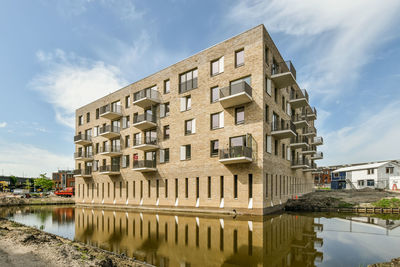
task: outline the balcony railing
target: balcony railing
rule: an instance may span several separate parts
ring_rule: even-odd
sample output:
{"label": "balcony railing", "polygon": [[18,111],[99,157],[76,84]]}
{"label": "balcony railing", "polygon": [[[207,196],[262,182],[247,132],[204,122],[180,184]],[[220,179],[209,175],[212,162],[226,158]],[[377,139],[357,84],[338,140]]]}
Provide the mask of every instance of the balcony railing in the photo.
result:
{"label": "balcony railing", "polygon": [[290,96],[290,100],[295,100],[303,98],[306,98],[307,101],[309,101],[309,96],[307,91],[305,90],[307,89],[303,89],[301,90],[302,94],[303,95],[296,95],[295,91],[291,91]]}
{"label": "balcony railing", "polygon": [[279,131],[290,130],[294,132],[296,132],[296,128],[292,121],[286,121],[282,120],[280,121],[275,121],[271,122],[271,131]]}
{"label": "balcony railing", "polygon": [[302,114],[295,114],[291,116],[292,121],[295,122],[305,121],[306,120],[306,116]]}
{"label": "balcony railing", "polygon": [[133,161],[133,167],[134,169],[145,168],[156,168],[156,162],[153,160],[137,160]]}
{"label": "balcony railing", "polygon": [[153,145],[157,145],[157,139],[156,137],[152,137],[146,136],[148,137],[138,138],[134,138],[133,142],[133,146],[136,146],[146,144]]}
{"label": "balcony railing", "polygon": [[122,110],[121,105],[117,104],[107,104],[107,105],[100,107],[99,113],[100,115],[101,116],[106,113],[108,113],[110,112],[122,114]]}
{"label": "balcony railing", "polygon": [[306,136],[298,135],[295,137],[291,138],[291,144],[302,143],[307,143],[308,145],[308,138]]}
{"label": "balcony railing", "polygon": [[179,92],[181,93],[185,93],[183,92],[189,91],[198,87],[198,78],[194,78],[187,81],[183,82],[182,81],[179,85]]}
{"label": "balcony railing", "polygon": [[228,86],[228,87],[221,88],[219,94],[220,92],[220,99],[226,97],[231,96],[244,92],[248,94],[250,96],[252,96],[252,88],[247,82],[243,81],[242,82]]}
{"label": "balcony railing", "polygon": [[77,151],[79,152],[75,152],[74,154],[74,158],[92,158],[93,156],[93,152]]}
{"label": "balcony railing", "polygon": [[99,148],[99,153],[112,153],[110,152],[120,153],[121,151],[121,146],[117,145],[105,145],[107,146],[103,146]]}
{"label": "balcony railing", "polygon": [[323,137],[314,137],[313,139],[313,143],[320,144],[324,143],[323,142]]}
{"label": "balcony railing", "polygon": [[155,99],[159,100],[160,98],[160,94],[157,90],[153,89],[146,88],[148,89],[144,89],[138,92],[134,93],[134,101],[138,101],[142,99],[148,98]]}
{"label": "balcony railing", "polygon": [[307,127],[303,130],[303,134],[316,134],[316,128],[312,126],[308,127]]}
{"label": "balcony railing", "polygon": [[317,159],[321,158],[322,160],[323,156],[323,152],[319,151],[315,153],[313,157],[314,158],[319,158]]}
{"label": "balcony railing", "polygon": [[144,114],[141,114],[134,116],[134,124],[144,122],[144,121],[156,123],[156,116],[152,114],[146,113],[142,113]]}
{"label": "balcony railing", "polygon": [[251,147],[241,146],[233,146],[233,147],[222,149],[219,150],[219,158],[222,159],[240,158],[241,157],[250,158],[251,160],[252,156],[252,149]]}
{"label": "balcony railing", "polygon": [[283,61],[285,62],[274,63],[272,66],[272,75],[288,72],[291,72],[294,78],[296,79],[296,70],[291,62],[292,61]]}
{"label": "balcony railing", "polygon": [[74,142],[80,141],[84,141],[91,142],[91,136],[89,135],[83,134],[79,134],[75,136],[74,137]]}
{"label": "balcony railing", "polygon": [[120,172],[120,166],[118,165],[104,165],[99,167],[99,172]]}
{"label": "balcony railing", "polygon": [[303,165],[310,166],[309,160],[306,158],[295,158],[293,159],[292,160],[291,164],[292,166],[296,166]]}
{"label": "balcony railing", "polygon": [[119,135],[120,131],[120,127],[111,125],[107,125],[100,127],[99,132],[100,135],[106,133],[110,132],[114,133],[118,133]]}
{"label": "balcony railing", "polygon": [[74,175],[91,175],[92,173],[92,168],[88,166],[89,167],[87,167],[84,169],[78,169],[74,170]]}

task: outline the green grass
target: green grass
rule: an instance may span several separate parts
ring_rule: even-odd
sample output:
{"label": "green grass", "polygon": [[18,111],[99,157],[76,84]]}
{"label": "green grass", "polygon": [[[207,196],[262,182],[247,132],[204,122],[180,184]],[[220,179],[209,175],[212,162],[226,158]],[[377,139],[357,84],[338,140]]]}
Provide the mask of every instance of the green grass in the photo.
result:
{"label": "green grass", "polygon": [[340,202],[338,206],[340,207],[338,208],[351,208],[355,205],[350,203],[344,202]]}
{"label": "green grass", "polygon": [[388,199],[389,198],[385,198],[371,204],[376,207],[387,208],[400,208],[400,199],[396,198],[392,198]]}

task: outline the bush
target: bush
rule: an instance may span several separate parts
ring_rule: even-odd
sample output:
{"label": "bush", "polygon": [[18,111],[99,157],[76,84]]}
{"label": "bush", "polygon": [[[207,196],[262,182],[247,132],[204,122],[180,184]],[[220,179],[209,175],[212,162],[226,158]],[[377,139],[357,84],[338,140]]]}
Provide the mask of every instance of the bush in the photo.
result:
{"label": "bush", "polygon": [[377,207],[386,208],[399,208],[400,206],[400,199],[396,198],[392,198],[388,199],[389,198],[385,198],[373,203],[373,206]]}

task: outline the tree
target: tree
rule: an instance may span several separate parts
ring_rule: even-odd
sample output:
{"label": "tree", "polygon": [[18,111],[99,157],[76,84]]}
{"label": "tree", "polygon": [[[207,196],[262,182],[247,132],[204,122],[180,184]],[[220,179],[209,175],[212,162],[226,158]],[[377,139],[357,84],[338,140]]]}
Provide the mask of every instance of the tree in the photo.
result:
{"label": "tree", "polygon": [[48,190],[52,189],[53,187],[54,182],[46,177],[46,173],[42,174],[40,174],[40,177],[34,180],[34,185],[38,187],[41,187],[42,189],[47,191]]}
{"label": "tree", "polygon": [[15,186],[17,183],[17,178],[13,175],[11,175],[10,178],[10,186],[16,187]]}
{"label": "tree", "polygon": [[25,184],[24,188],[28,190],[30,190],[31,186],[31,182],[30,179],[27,179],[25,183]]}

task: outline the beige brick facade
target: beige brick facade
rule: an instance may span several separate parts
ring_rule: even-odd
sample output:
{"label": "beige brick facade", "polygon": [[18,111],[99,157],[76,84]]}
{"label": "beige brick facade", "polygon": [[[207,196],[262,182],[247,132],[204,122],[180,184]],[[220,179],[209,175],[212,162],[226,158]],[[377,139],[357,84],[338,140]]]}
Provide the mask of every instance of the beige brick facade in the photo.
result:
{"label": "beige brick facade", "polygon": [[[302,93],[292,75],[289,71],[280,70],[278,75],[272,76],[273,70],[284,61],[264,27],[261,25],[203,51],[87,105],[76,111],[76,199],[78,204],[99,206],[196,211],[236,212],[250,214],[264,214],[277,208],[289,198],[312,191],[313,182],[310,171],[314,168],[310,162],[297,168],[287,156],[288,152],[296,158],[301,157],[302,148],[288,149],[292,141],[285,134],[292,135],[290,130],[271,129],[274,120],[276,125],[282,125],[281,120],[290,121],[294,119],[288,114],[287,107],[299,114],[306,109],[312,111],[308,104],[295,109],[298,103],[289,104],[291,90],[301,98]],[[143,114],[144,108],[134,103],[134,93],[156,86],[159,95],[158,99],[161,104],[169,102],[169,116],[160,118],[161,107],[159,103],[153,101],[153,112],[156,116],[155,129],[157,133],[156,147],[148,149],[155,151],[157,164],[145,170],[134,168],[133,155],[138,153],[138,160],[144,160],[145,151],[133,148],[133,137],[135,133],[145,133],[137,127],[133,126],[134,113]],[[112,123],[103,113],[96,119],[96,109],[120,100],[121,108],[118,120],[122,121],[122,117],[130,116],[130,126],[120,130],[116,137],[121,142],[121,152],[107,155],[96,150],[97,144],[100,148],[106,140],[110,145],[110,139],[103,136],[95,136],[94,127]],[[228,88],[231,82],[251,75],[251,96],[241,91],[231,93],[230,97],[211,103],[211,87]],[[230,137],[246,135],[246,148],[239,148],[239,152],[230,152],[227,161],[223,162],[221,155],[210,156],[210,140],[219,140],[219,150],[230,147]],[[111,165],[111,158],[129,155],[129,167],[117,169],[111,174],[96,169],[94,161],[98,161],[101,167],[106,160],[106,165]],[[186,92],[180,93],[180,74],[197,68],[197,87]],[[211,114],[223,112],[223,128],[211,130]],[[224,56],[222,73],[211,75],[211,62]],[[235,124],[235,107],[244,107],[244,124]],[[195,119],[195,133],[185,136],[185,120]],[[182,145],[191,145],[191,160],[181,160],[181,149]],[[181,97],[191,96],[191,110],[181,111]],[[169,148],[169,163],[160,163],[160,149]],[[236,52],[244,49],[244,64],[237,67],[235,59]],[[313,128],[316,111],[308,116],[306,124]],[[169,124],[170,138],[163,139],[163,128]],[[164,93],[164,84],[166,80],[170,80],[170,93]],[[85,150],[89,146],[93,147],[93,154],[81,157]],[[282,80],[289,80],[290,85],[279,89],[275,82],[282,86]],[[304,133],[309,133],[308,129],[297,128],[295,132],[300,136]],[[315,153],[303,152],[305,159],[311,160]],[[271,96],[267,92],[267,78],[271,80]],[[315,134],[311,133],[311,137],[305,147],[310,148]],[[87,138],[84,134],[87,129],[92,129],[91,138]],[[248,102],[236,106],[226,107],[230,103]],[[251,157],[246,157],[241,151],[251,151]],[[274,146],[276,137],[282,134],[278,144]],[[130,144],[126,148],[125,139],[128,134]],[[223,199],[221,195],[221,180],[223,180]],[[129,108],[124,102],[129,95]],[[178,198],[176,194],[176,181],[178,181]],[[268,140],[267,135],[272,135],[270,146]],[[272,118],[274,113],[279,116],[278,120]],[[80,139],[91,139],[87,142],[80,142]],[[235,175],[237,179],[237,190],[235,190]],[[266,120],[266,104],[269,111]],[[267,146],[271,147],[271,153],[267,152]],[[166,186],[168,182],[168,196],[166,196]],[[245,163],[232,163],[235,161],[245,161]],[[87,113],[91,114],[87,123]],[[249,186],[249,176],[253,177]],[[278,155],[274,155],[277,148]],[[197,176],[199,185],[197,190]]]}

